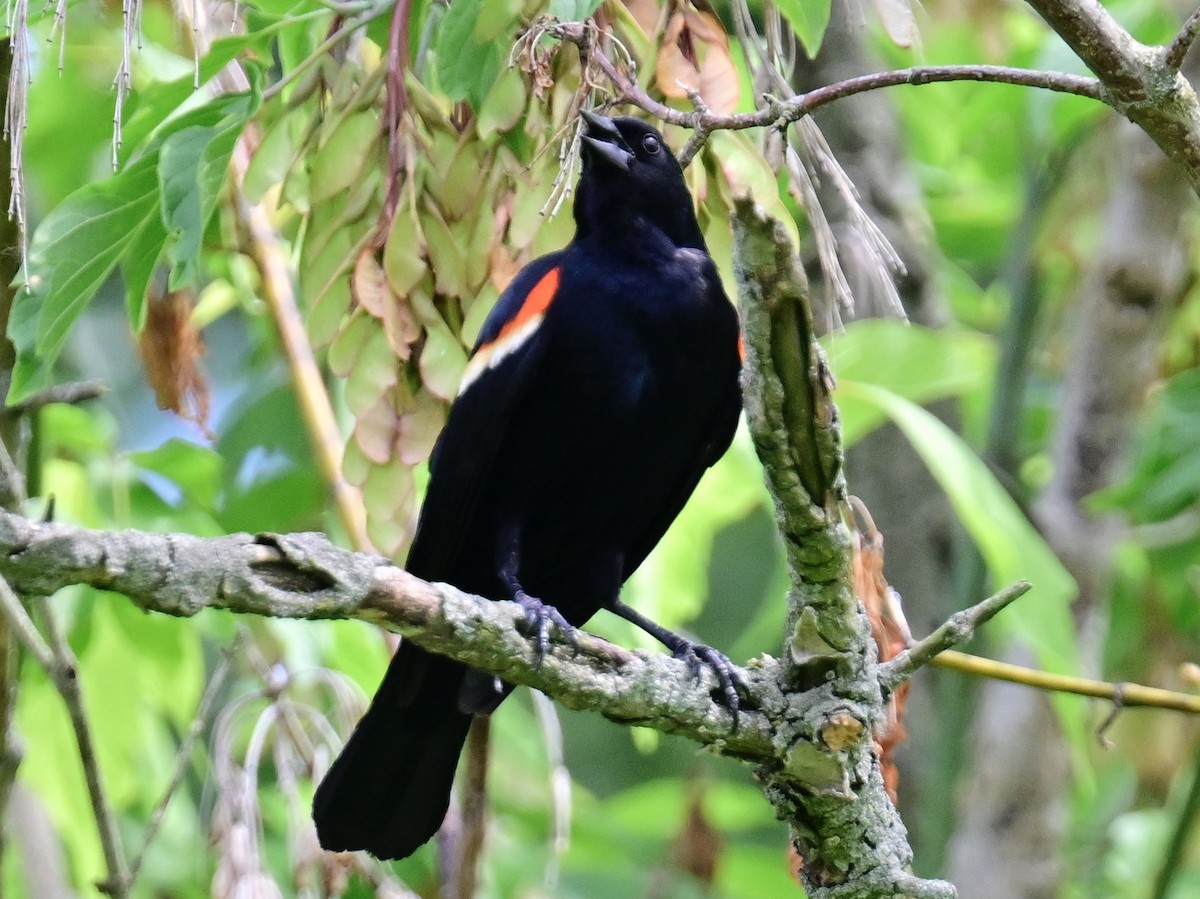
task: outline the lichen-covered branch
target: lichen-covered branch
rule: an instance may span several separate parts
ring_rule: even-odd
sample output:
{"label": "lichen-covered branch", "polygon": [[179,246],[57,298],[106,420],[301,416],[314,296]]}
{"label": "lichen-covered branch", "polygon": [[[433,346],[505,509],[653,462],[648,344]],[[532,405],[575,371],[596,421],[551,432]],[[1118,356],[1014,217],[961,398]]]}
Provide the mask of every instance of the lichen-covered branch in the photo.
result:
{"label": "lichen-covered branch", "polygon": [[784,697],[773,684],[779,679],[778,662],[766,658],[740,674],[750,687],[735,731],[729,712],[709,695],[718,685],[707,670],[697,682],[686,664],[664,655],[628,651],[582,632],[576,649],[556,639],[539,666],[533,643],[523,635],[524,613],[519,605],[469,596],[447,585],[426,583],[380,557],[338,549],[322,534],[270,535],[237,534],[214,538],[132,531],[101,532],[55,523],[41,523],[0,511],[0,575],[24,596],[47,596],[70,584],[82,584],[122,593],[146,610],[187,617],[207,608],[290,618],[356,618],[380,624],[431,650],[451,656],[516,683],[540,689],[571,708],[588,708],[614,719],[688,737],[733,756],[765,762],[776,755],[772,721],[793,714],[804,698]]}
{"label": "lichen-covered branch", "polygon": [[1200,192],[1200,103],[1192,86],[1178,70],[1197,24],[1191,20],[1181,33],[1182,39],[1167,47],[1147,46],[1134,39],[1097,0],[1028,0],[1029,4],[1059,35],[1101,81],[1102,99],[1144,130],[1167,155],[1182,168],[1194,191]]}
{"label": "lichen-covered branch", "polygon": [[803,273],[785,229],[744,199],[734,207],[735,267],[747,347],[744,393],[751,431],[766,470],[786,548],[791,580],[785,684],[806,698],[802,716],[777,721],[775,741],[786,749],[779,759],[758,772],[775,807],[790,824],[793,844],[802,860],[800,876],[812,899],[885,896],[952,897],[956,893],[949,883],[919,879],[907,871],[912,859],[906,831],[886,794],[872,738],[883,719],[884,704],[875,645],[866,616],[852,589],[850,536],[841,516],[845,493],[836,410],[830,395],[832,380],[815,339]]}

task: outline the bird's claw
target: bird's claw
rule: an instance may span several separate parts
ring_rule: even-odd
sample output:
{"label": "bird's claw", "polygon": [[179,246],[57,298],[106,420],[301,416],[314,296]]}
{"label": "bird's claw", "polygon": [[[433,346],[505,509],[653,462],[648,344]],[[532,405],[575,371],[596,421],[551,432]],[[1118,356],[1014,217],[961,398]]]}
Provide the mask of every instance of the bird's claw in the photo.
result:
{"label": "bird's claw", "polygon": [[564,640],[573,646],[577,644],[576,630],[555,607],[525,593],[519,590],[513,599],[524,609],[526,624],[536,639],[536,663],[539,667],[549,650],[549,630],[551,623],[555,626]]}
{"label": "bird's claw", "polygon": [[694,678],[699,679],[704,665],[711,669],[716,677],[721,694],[721,702],[731,712],[734,731],[738,728],[740,702],[737,688],[747,693],[747,687],[740,675],[736,666],[722,653],[706,645],[694,643],[688,641],[674,653],[675,657],[686,663]]}

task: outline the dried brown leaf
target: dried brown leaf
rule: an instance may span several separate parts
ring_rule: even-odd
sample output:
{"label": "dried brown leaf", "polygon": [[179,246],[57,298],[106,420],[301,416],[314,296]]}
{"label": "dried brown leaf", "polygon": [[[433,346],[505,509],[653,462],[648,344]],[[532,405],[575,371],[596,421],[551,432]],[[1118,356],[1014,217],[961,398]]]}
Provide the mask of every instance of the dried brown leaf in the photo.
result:
{"label": "dried brown leaf", "polygon": [[376,465],[383,465],[389,462],[393,456],[399,424],[399,420],[389,397],[383,397],[357,418],[352,438],[366,458]]}
{"label": "dried brown leaf", "polygon": [[188,292],[173,292],[162,298],[151,298],[147,305],[147,321],[139,339],[139,347],[147,378],[155,393],[157,405],[160,409],[173,411],[182,418],[199,426],[207,435],[211,436],[207,426],[211,402],[209,386],[200,365],[205,349],[201,334],[192,321],[192,298]]}
{"label": "dried brown leaf", "polygon": [[660,25],[662,9],[658,0],[624,0],[624,4],[630,14],[646,35],[651,36],[655,34]]}
{"label": "dried brown leaf", "polygon": [[671,858],[676,865],[689,873],[706,886],[713,884],[723,848],[723,841],[719,832],[708,820],[704,809],[702,788],[695,787],[691,796],[686,820],[672,845]]}
{"label": "dried brown leaf", "polygon": [[666,96],[676,98],[687,97],[690,91],[696,91],[713,113],[726,114],[735,111],[740,95],[740,79],[730,51],[728,37],[715,14],[684,6],[675,10],[669,18],[657,59],[656,72],[657,84]]}
{"label": "dried brown leaf", "polygon": [[352,287],[355,299],[370,315],[382,322],[388,345],[399,360],[406,361],[412,356],[412,344],[419,338],[421,330],[408,305],[393,292],[383,268],[376,259],[373,249],[366,249],[360,255],[354,268]]}
{"label": "dried brown leaf", "polygon": [[[881,661],[891,660],[910,643],[908,627],[899,604],[899,597],[888,584],[883,573],[884,559],[883,538],[867,514],[856,514],[866,522],[855,535],[855,550],[852,561],[855,591],[869,618]],[[886,726],[876,734],[876,744],[886,789],[893,802],[898,798],[899,772],[894,759],[894,748],[906,739],[903,719],[909,683],[905,682],[894,690],[888,704]]]}
{"label": "dried brown leaf", "polygon": [[373,248],[367,248],[360,253],[354,267],[352,279],[352,294],[356,302],[378,319],[385,316],[385,307],[390,303],[392,296],[383,269],[376,261]]}

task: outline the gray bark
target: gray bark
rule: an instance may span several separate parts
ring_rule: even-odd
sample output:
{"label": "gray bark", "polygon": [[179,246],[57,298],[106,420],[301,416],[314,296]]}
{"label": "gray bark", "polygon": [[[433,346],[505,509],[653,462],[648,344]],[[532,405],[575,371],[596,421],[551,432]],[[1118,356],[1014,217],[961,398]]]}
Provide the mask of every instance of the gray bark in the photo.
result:
{"label": "gray bark", "polygon": [[[885,539],[887,579],[904,599],[905,612],[915,634],[929,633],[954,610],[953,558],[956,535],[955,518],[947,498],[900,430],[885,424],[846,452],[847,482],[868,507]],[[906,268],[896,285],[910,321],[929,327],[946,325],[949,313],[936,286],[928,256],[929,233],[920,190],[906,160],[898,123],[887,91],[853,96],[814,115],[836,156],[858,190],[863,208],[895,247]],[[922,672],[913,680],[904,721],[908,737],[896,754],[901,773],[899,800],[901,813],[913,834],[913,845],[921,870],[937,870],[955,782],[945,769],[959,752],[962,716],[935,701],[949,681],[961,690],[963,676],[935,669]],[[863,43],[863,14],[856,0],[836,0],[820,53],[811,61],[801,61],[796,70],[797,89],[802,91],[881,69]],[[862,244],[833,190],[826,187],[821,191],[822,204],[839,238],[842,262],[856,301],[854,319],[879,313],[878,278],[888,276],[870,256],[855,250]],[[932,410],[953,427],[957,419],[952,403],[938,403]],[[810,277],[819,277],[819,266],[811,265]]]}

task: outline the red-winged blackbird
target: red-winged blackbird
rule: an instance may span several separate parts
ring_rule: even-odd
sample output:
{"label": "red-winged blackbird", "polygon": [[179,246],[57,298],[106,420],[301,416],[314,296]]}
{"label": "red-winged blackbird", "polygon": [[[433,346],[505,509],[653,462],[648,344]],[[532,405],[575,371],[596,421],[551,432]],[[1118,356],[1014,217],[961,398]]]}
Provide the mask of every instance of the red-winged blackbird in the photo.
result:
{"label": "red-winged blackbird", "polygon": [[[550,623],[568,635],[603,607],[649,631],[695,669],[706,663],[718,673],[724,703],[737,715],[734,671],[725,656],[661,628],[619,601],[619,591],[680,511],[703,473],[730,445],[740,410],[738,321],[706,248],[680,167],[655,129],[635,118],[610,119],[586,111],[582,174],[574,201],[575,237],[566,248],[526,265],[501,297],[482,330],[431,462],[431,481],[406,566],[414,575],[486,597],[519,601],[544,653]],[[315,793],[314,816],[320,841],[329,850],[365,849],[381,858],[405,858],[435,834],[447,810],[452,780],[472,715],[491,712],[513,687],[404,640],[367,712]]]}

